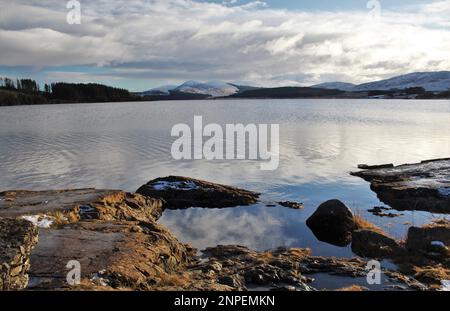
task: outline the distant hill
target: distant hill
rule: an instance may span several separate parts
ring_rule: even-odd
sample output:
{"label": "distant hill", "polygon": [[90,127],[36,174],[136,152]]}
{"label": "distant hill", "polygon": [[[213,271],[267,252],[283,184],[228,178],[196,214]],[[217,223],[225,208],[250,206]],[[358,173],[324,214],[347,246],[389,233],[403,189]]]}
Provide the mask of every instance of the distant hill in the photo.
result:
{"label": "distant hill", "polygon": [[359,85],[354,88],[354,91],[382,90],[401,89],[405,89],[415,87],[423,87],[427,91],[435,92],[439,92],[446,91],[450,89],[450,71],[443,71],[441,72],[420,72],[412,73],[395,77],[388,79]]}
{"label": "distant hill", "polygon": [[230,97],[239,98],[299,98],[309,98],[332,97],[337,96],[344,93],[344,91],[338,90],[331,90],[319,88],[297,87],[281,87],[277,88],[266,88],[250,90],[239,93]]}
{"label": "distant hill", "polygon": [[230,83],[229,84],[237,88],[238,89],[238,93],[242,93],[242,92],[255,90],[262,89],[262,87],[257,87],[245,85],[241,85]]}
{"label": "distant hill", "polygon": [[440,72],[419,72],[407,74],[383,80],[358,85],[342,82],[329,82],[315,85],[311,87],[288,87],[266,88],[215,81],[209,82],[188,81],[178,86],[168,85],[142,92],[132,93],[127,90],[93,83],[85,84],[68,83],[62,82],[46,84],[41,89],[35,80],[27,79],[20,79],[14,80],[7,78],[0,78],[0,106],[13,105],[26,105],[72,103],[117,102],[138,101],[185,100],[197,100],[221,98],[355,98],[440,99],[450,99],[450,71],[442,71]]}
{"label": "distant hill", "polygon": [[223,97],[232,95],[237,93],[240,91],[237,87],[227,83],[218,81],[208,82],[187,81],[181,85],[175,88],[174,91],[183,93],[198,94],[208,95],[212,97]]}
{"label": "distant hill", "polygon": [[312,86],[312,87],[316,87],[328,89],[336,89],[353,92],[374,91],[379,91],[400,90],[412,88],[421,87],[425,89],[425,91],[432,92],[444,92],[450,90],[450,71],[443,71],[441,72],[419,72],[402,75],[387,79],[358,85],[342,82],[336,82],[324,83]]}
{"label": "distant hill", "polygon": [[164,95],[169,95],[171,90],[173,90],[178,87],[175,85],[167,85],[163,86],[151,89],[150,90],[138,93],[136,94],[141,96]]}
{"label": "distant hill", "polygon": [[342,82],[326,82],[328,83],[324,83],[311,86],[311,87],[316,88],[331,89],[335,89],[345,91],[352,91],[356,86],[355,84]]}
{"label": "distant hill", "polygon": [[210,97],[225,97],[246,91],[250,90],[259,89],[258,87],[240,85],[218,81],[208,82],[188,81],[178,86],[170,85],[154,88],[144,92],[136,93],[141,96],[152,96],[150,97],[161,96],[165,97],[174,94],[178,94],[176,95],[184,94],[185,96],[189,96],[185,94],[194,94],[201,95],[201,99],[205,96]]}

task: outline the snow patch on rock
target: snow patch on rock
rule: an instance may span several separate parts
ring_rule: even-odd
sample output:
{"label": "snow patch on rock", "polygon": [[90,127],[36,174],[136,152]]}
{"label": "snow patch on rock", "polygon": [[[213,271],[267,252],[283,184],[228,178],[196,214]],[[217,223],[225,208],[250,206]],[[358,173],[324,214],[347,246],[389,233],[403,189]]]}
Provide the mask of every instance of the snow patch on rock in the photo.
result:
{"label": "snow patch on rock", "polygon": [[195,183],[191,181],[175,182],[160,181],[151,185],[151,186],[154,190],[161,191],[170,190],[176,190],[187,191],[200,189],[200,187]]}
{"label": "snow patch on rock", "polygon": [[31,215],[27,216],[22,216],[21,218],[33,223],[33,224],[39,228],[50,228],[53,224],[55,220],[54,217],[49,216],[45,215]]}
{"label": "snow patch on rock", "polygon": [[109,280],[103,277],[104,273],[105,275],[106,270],[102,270],[97,273],[93,274],[92,278],[91,276],[91,281],[96,284],[102,286],[109,286]]}
{"label": "snow patch on rock", "polygon": [[444,291],[450,291],[450,280],[444,280],[441,282],[442,284],[441,290]]}

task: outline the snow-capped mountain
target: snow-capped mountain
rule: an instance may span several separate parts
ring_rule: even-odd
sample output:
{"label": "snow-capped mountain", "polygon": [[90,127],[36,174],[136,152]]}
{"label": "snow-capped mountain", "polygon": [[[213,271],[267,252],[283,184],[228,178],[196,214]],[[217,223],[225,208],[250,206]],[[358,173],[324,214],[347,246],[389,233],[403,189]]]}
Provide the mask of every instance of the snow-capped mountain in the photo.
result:
{"label": "snow-capped mountain", "polygon": [[444,71],[440,72],[419,72],[402,75],[387,79],[358,85],[342,82],[334,82],[324,83],[312,86],[313,88],[336,89],[346,91],[362,91],[381,90],[383,91],[397,89],[404,89],[414,87],[423,87],[426,91],[437,92],[446,91],[450,89],[450,71]]}
{"label": "snow-capped mountain", "polygon": [[174,85],[166,85],[164,86],[163,86],[151,89],[140,93],[141,96],[154,95],[169,95],[171,90],[175,89],[178,86]]}
{"label": "snow-capped mountain", "polygon": [[312,86],[314,88],[333,89],[335,89],[345,91],[352,91],[356,86],[355,84],[342,82],[326,82],[328,83],[323,83]]}
{"label": "snow-capped mountain", "polygon": [[404,89],[414,87],[423,87],[427,91],[433,91],[437,92],[442,91],[446,91],[450,89],[450,71],[443,71],[441,72],[420,72],[403,75],[380,81],[362,84],[355,87],[354,91],[383,90],[400,89]]}
{"label": "snow-capped mountain", "polygon": [[184,93],[197,94],[209,95],[213,97],[220,97],[229,96],[237,93],[239,90],[236,86],[223,82],[218,81],[206,82],[188,81],[177,87],[173,90]]}

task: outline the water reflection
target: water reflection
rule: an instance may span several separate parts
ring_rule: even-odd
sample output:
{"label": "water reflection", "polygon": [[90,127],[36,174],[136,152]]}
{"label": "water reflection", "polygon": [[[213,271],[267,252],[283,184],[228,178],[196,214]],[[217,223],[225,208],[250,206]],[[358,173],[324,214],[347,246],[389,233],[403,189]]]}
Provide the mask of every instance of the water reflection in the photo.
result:
{"label": "water reflection", "polygon": [[315,249],[315,254],[326,256],[340,256],[344,257],[351,256],[351,251],[349,247],[341,248],[317,241],[305,225],[305,215],[304,211],[278,207],[268,207],[262,204],[252,206],[224,209],[203,209],[193,208],[185,210],[167,210],[160,221],[174,231],[175,235],[182,239],[187,240],[200,250],[220,244],[224,245],[233,244],[244,245],[253,249],[262,251],[276,248],[280,246],[305,248],[309,247]]}
{"label": "water reflection", "polygon": [[[246,100],[220,101],[206,101],[37,106],[33,107],[0,107],[0,189],[35,189],[88,187],[117,188],[133,191],[150,179],[168,175],[183,175],[242,187],[264,193],[263,201],[291,200],[305,203],[305,210],[300,212],[279,208],[267,208],[263,205],[232,210],[195,210],[167,212],[163,220],[180,238],[201,248],[221,243],[237,243],[263,249],[281,245],[294,246],[311,246],[324,253],[349,252],[317,242],[303,223],[319,204],[329,199],[337,198],[393,235],[404,238],[408,225],[427,222],[433,215],[423,212],[405,212],[404,216],[390,220],[381,219],[369,214],[366,210],[381,204],[365,182],[348,174],[359,163],[399,163],[416,162],[424,159],[450,156],[450,101],[354,100]],[[171,158],[170,149],[173,139],[169,136],[172,125],[179,123],[192,124],[194,115],[202,115],[205,123],[276,123],[280,124],[280,167],[276,172],[259,171],[259,163],[250,161],[185,161],[177,162]]]}

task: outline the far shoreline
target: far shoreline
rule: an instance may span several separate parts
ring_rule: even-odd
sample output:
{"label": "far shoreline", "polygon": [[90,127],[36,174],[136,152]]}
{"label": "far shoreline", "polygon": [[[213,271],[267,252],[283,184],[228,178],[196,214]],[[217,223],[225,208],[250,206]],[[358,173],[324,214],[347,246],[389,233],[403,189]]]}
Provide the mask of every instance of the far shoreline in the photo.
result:
{"label": "far shoreline", "polygon": [[440,98],[433,99],[433,98],[416,99],[402,98],[374,98],[336,97],[329,97],[287,98],[273,98],[269,97],[263,98],[228,98],[223,97],[219,98],[195,99],[178,99],[170,100],[166,99],[158,100],[150,100],[128,101],[116,101],[94,102],[71,102],[55,103],[12,105],[4,105],[0,103],[0,108],[9,107],[21,107],[44,106],[53,106],[76,105],[108,104],[140,103],[145,104],[151,103],[170,102],[178,102],[221,101],[245,101],[249,100],[253,101],[262,100],[296,100],[353,100],[388,101],[419,101],[446,101],[450,102],[450,99]]}

